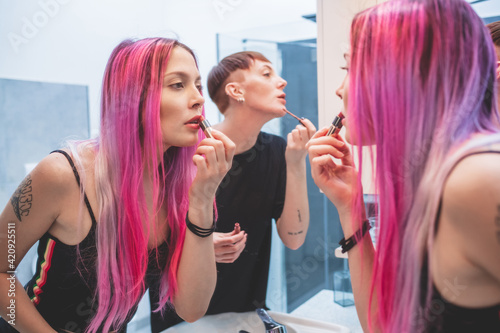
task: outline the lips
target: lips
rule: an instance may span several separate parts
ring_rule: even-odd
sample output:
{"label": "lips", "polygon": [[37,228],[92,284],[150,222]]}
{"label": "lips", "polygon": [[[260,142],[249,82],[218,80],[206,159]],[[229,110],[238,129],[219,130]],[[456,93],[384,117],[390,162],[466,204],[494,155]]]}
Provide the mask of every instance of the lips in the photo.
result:
{"label": "lips", "polygon": [[198,124],[201,120],[202,116],[200,115],[198,115],[192,118],[187,122],[186,121],[185,125],[190,124]]}
{"label": "lips", "polygon": [[279,94],[278,98],[285,99],[286,99],[286,94],[284,93],[280,95]]}

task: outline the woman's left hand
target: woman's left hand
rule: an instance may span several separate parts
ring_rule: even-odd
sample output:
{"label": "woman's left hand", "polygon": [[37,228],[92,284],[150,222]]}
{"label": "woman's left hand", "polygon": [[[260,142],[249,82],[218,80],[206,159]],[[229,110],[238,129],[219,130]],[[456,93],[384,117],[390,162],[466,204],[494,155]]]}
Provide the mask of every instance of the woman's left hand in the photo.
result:
{"label": "woman's left hand", "polygon": [[310,120],[306,119],[302,119],[302,124],[297,125],[295,129],[290,132],[287,137],[287,147],[285,153],[285,157],[287,162],[287,166],[299,163],[304,162],[307,155],[307,150],[306,145],[314,134],[316,133],[316,129]]}

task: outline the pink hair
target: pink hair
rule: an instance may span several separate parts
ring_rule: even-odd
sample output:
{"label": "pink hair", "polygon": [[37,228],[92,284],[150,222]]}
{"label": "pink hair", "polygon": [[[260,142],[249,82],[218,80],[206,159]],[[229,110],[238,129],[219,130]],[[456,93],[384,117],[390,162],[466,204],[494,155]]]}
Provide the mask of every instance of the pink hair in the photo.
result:
{"label": "pink hair", "polygon": [[[149,221],[156,219],[157,213],[165,203],[168,208],[167,217],[169,228],[168,246],[169,250],[167,263],[161,277],[159,310],[164,309],[167,303],[177,292],[177,275],[185,234],[185,217],[189,206],[188,191],[196,171],[192,160],[196,147],[171,147],[164,154],[159,116],[163,78],[170,54],[174,47],[182,47],[194,55],[188,47],[175,40],[160,38],[149,38],[136,41],[128,40],[122,42],[113,50],[105,71],[102,93],[100,137],[87,143],[96,149],[95,173],[96,189],[100,213],[97,230],[97,285],[96,292],[97,310],[88,328],[87,332],[99,332],[119,329],[125,325],[129,315],[145,292],[145,278],[148,260],[148,246],[149,234],[160,232],[154,227],[151,231]],[[152,201],[151,214],[148,208],[143,186],[145,175],[149,175],[152,186]],[[73,154],[77,153],[78,149],[72,148]]]}
{"label": "pink hair", "polygon": [[[377,296],[377,319],[383,332],[405,332],[422,331],[429,323],[429,309],[432,286],[431,271],[426,259],[432,248],[435,234],[435,224],[442,188],[449,171],[458,157],[450,158],[450,154],[474,134],[498,132],[500,121],[496,107],[495,69],[496,57],[489,33],[478,16],[466,2],[461,0],[396,0],[383,3],[358,14],[353,21],[351,29],[351,58],[348,109],[352,132],[358,143],[362,143],[367,133],[372,133],[376,147],[376,184],[379,197],[379,231],[370,298],[371,305],[374,291]],[[354,207],[360,221],[363,201],[358,200]],[[361,152],[358,156],[358,166],[363,165]]]}

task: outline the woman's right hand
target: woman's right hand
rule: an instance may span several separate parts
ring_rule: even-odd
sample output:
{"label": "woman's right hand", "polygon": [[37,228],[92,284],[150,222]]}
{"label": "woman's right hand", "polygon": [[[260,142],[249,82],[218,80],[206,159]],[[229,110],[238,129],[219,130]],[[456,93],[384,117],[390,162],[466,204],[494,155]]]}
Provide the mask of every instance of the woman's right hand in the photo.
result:
{"label": "woman's right hand", "polygon": [[[307,145],[308,149],[312,176],[316,184],[336,207],[340,215],[349,214],[352,208],[352,202],[356,193],[361,193],[357,186],[357,172],[354,166],[351,151],[341,136],[325,136],[329,129],[326,127],[317,132],[311,139]],[[334,161],[334,158],[340,159],[340,163]]]}
{"label": "woman's right hand", "polygon": [[189,192],[190,208],[203,207],[212,206],[216,191],[220,183],[231,167],[236,145],[225,135],[221,132],[214,129],[212,131],[214,139],[206,138],[200,142],[196,151],[193,157],[193,162],[197,167],[197,171]]}

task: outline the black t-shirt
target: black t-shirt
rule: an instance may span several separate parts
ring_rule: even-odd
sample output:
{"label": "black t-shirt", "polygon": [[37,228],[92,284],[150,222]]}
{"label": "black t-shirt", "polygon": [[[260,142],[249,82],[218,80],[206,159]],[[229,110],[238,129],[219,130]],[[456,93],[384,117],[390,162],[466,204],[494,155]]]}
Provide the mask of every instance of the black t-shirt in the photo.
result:
{"label": "black t-shirt", "polygon": [[265,306],[270,257],[271,241],[272,219],[276,220],[281,216],[285,197],[286,175],[286,164],[284,154],[286,146],[285,140],[280,137],[261,132],[254,147],[248,151],[238,155],[233,160],[233,166],[219,186],[216,198],[218,213],[216,232],[229,232],[233,230],[236,222],[240,224],[241,229],[247,232],[248,236],[246,246],[240,256],[235,262],[230,264],[217,263],[218,272],[217,285],[208,310],[206,314],[214,314],[226,312],[242,312],[249,311]]}
{"label": "black t-shirt", "polygon": [[[270,260],[272,219],[277,220],[281,215],[284,203],[286,182],[286,166],[285,157],[286,141],[280,137],[262,132],[258,136],[256,144],[249,150],[234,157],[232,167],[221,183],[216,195],[216,200],[218,211],[218,217],[216,227],[216,232],[231,232],[234,228],[235,223],[239,223],[242,229],[248,233],[246,246],[238,259],[232,264],[217,263],[217,284],[207,314],[215,314],[227,312],[241,312],[252,311],[265,305]],[[158,313],[153,313],[151,318],[152,332],[158,332],[181,321],[174,313],[168,311],[163,320]],[[150,299],[154,310],[158,299],[156,293],[150,289]]]}

